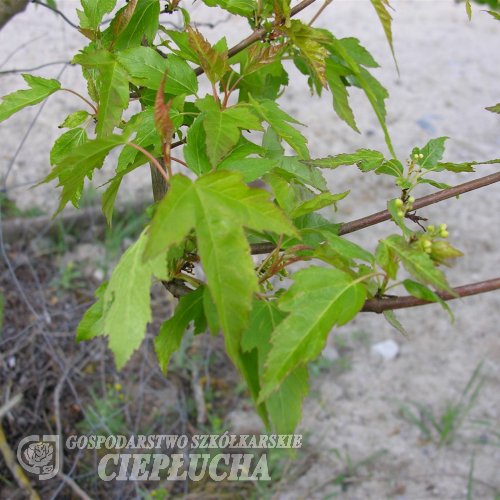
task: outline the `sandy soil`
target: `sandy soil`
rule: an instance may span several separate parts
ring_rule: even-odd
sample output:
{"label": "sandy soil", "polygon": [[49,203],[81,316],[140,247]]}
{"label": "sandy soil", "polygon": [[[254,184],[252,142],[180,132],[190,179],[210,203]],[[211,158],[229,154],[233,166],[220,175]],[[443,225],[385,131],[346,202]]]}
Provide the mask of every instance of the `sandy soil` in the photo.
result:
{"label": "sandy soil", "polygon": [[[453,326],[438,305],[397,313],[411,337],[407,340],[380,317],[368,314],[333,332],[328,343],[350,360],[350,368],[339,373],[335,368],[328,369],[312,383],[313,397],[306,402],[302,429],[312,432],[309,440],[320,456],[316,464],[294,485],[293,491],[283,491],[281,499],[323,499],[340,490],[330,483],[319,489],[320,485],[339,474],[344,467],[331,450],[335,448],[344,456],[347,451],[355,463],[384,448],[389,451],[370,466],[356,471],[361,477],[371,471],[375,479],[356,483],[337,498],[354,499],[379,499],[391,497],[402,499],[465,498],[471,459],[475,455],[475,477],[500,489],[500,450],[492,445],[467,444],[458,439],[450,446],[439,449],[434,443],[426,443],[418,428],[399,413],[397,404],[386,399],[413,400],[427,406],[438,419],[445,412],[447,403],[457,400],[479,362],[485,358],[491,374],[471,413],[471,418],[486,419],[498,426],[500,421],[500,359],[499,326],[500,296],[498,292],[452,303],[457,320]],[[486,112],[483,107],[499,102],[500,54],[498,50],[499,24],[476,7],[471,24],[467,19],[464,6],[448,1],[394,1],[394,41],[401,77],[397,73],[380,24],[369,2],[335,0],[316,24],[328,28],[338,36],[357,36],[383,67],[375,73],[389,91],[388,122],[396,151],[403,161],[413,146],[423,146],[431,137],[450,136],[446,158],[452,162],[498,158],[500,154],[500,121],[497,115]],[[452,286],[497,277],[500,267],[500,228],[495,216],[500,210],[498,187],[493,186],[421,211],[434,223],[448,222],[452,243],[466,254],[447,273]],[[361,135],[356,134],[332,114],[330,96],[310,97],[305,80],[290,67],[292,85],[281,101],[284,108],[309,127],[306,132],[313,158],[350,151],[363,147],[386,151],[383,135],[362,94],[352,91],[352,103]],[[0,34],[3,58],[26,43],[0,69],[28,67],[58,60],[68,60],[83,43],[83,38],[50,12],[30,5],[26,13],[15,18]],[[11,187],[41,178],[49,171],[48,154],[63,117],[81,107],[76,97],[57,94],[50,99],[13,167],[6,184]],[[351,189],[351,194],[341,205],[338,213],[329,215],[337,220],[351,220],[384,208],[385,201],[398,193],[391,181],[345,167],[327,175],[333,192]],[[16,148],[37,110],[27,109],[0,126],[1,143],[0,170],[4,176]],[[51,185],[27,192],[24,187],[10,190],[9,196],[23,208],[36,204],[46,210],[57,203]],[[389,222],[351,236],[353,240],[374,251],[378,239],[396,231]],[[400,345],[400,355],[393,361],[382,362],[370,355],[370,344],[392,338]],[[149,195],[147,176],[137,172],[128,179],[121,200]],[[494,167],[479,167],[477,174],[441,174],[441,180],[453,185],[495,171]],[[85,90],[78,69],[68,67],[61,78],[66,87]],[[249,31],[244,23],[233,23],[219,28],[227,34],[230,45]],[[21,77],[10,75],[0,77],[0,95],[19,88]],[[495,498],[490,488],[475,483],[473,498]],[[212,19],[215,12],[199,7],[193,17],[197,21]],[[61,67],[50,67],[36,73],[46,77],[56,77]],[[352,332],[367,331],[368,345],[352,338]],[[72,0],[58,2],[73,20]]]}

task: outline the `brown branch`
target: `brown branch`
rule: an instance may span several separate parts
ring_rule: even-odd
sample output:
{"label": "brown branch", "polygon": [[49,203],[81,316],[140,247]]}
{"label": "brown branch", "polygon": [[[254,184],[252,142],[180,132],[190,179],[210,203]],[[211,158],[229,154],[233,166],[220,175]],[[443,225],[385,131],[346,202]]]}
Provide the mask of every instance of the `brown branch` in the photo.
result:
{"label": "brown branch", "polygon": [[[424,305],[435,303],[435,302],[428,301],[410,296],[376,299],[368,299],[362,308],[362,312],[374,312],[379,314],[387,310],[391,310],[414,307]],[[436,294],[445,301],[488,292],[500,289],[500,278],[490,280],[458,287],[453,289],[458,297],[448,292],[440,292]]]}
{"label": "brown branch", "polygon": [[[257,41],[263,39],[269,30],[269,28],[261,28],[254,31],[251,35],[234,46],[228,51],[228,58],[230,58],[242,51]],[[314,0],[304,0],[299,4],[290,10],[290,18],[296,15],[310,5],[316,1]],[[204,73],[203,69],[201,67],[197,67],[194,71],[197,76],[199,76]],[[281,21],[274,23],[274,27],[278,26],[285,22],[284,16]]]}
{"label": "brown branch", "polygon": [[[414,210],[416,210],[477,189],[487,186],[500,181],[500,172],[499,172],[450,188],[441,191],[418,199],[412,204]],[[342,224],[339,231],[339,235],[345,235],[377,224],[391,219],[391,214],[385,210],[366,217]],[[272,243],[251,244],[251,253],[254,255],[269,253],[275,249],[276,245]],[[415,216],[410,215],[410,218]]]}
{"label": "brown branch", "polygon": [[[441,191],[418,199],[412,204],[414,210],[422,208],[471,191],[500,181],[500,172],[499,172],[450,188]],[[391,216],[387,209],[366,217],[343,224],[340,229],[339,235],[348,234],[391,219]]]}

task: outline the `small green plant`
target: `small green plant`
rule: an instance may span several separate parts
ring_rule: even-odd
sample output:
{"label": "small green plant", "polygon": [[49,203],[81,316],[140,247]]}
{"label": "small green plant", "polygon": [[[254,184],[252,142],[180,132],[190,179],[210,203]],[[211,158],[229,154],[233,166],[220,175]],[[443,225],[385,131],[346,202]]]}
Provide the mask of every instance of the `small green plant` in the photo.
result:
{"label": "small green plant", "polygon": [[383,449],[375,452],[359,462],[353,463],[349,453],[345,451],[345,456],[343,456],[338,449],[334,448],[329,451],[334,454],[344,465],[344,471],[333,477],[330,482],[334,485],[341,486],[342,491],[346,491],[351,483],[347,480],[356,476],[360,468],[368,466],[374,463],[379,458],[387,453],[387,450]]}
{"label": "small green plant", "polygon": [[87,418],[77,425],[82,433],[85,434],[91,432],[95,433],[97,429],[101,432],[111,435],[123,434],[126,427],[124,420],[124,414],[120,409],[124,403],[124,397],[121,384],[117,383],[113,385],[107,383],[107,394],[103,397],[98,395],[90,388],[90,393],[92,400],[92,404],[87,405],[86,410]]}
{"label": "small green plant", "polygon": [[398,405],[402,414],[410,419],[411,422],[417,426],[428,441],[437,443],[438,447],[452,444],[456,437],[459,430],[464,423],[465,419],[474,406],[481,391],[488,378],[488,373],[483,373],[484,362],[481,362],[474,371],[468,383],[457,402],[452,404],[448,403],[445,411],[439,419],[436,419],[431,410],[420,403],[413,401],[405,403],[395,400],[391,400]]}
{"label": "small green plant", "polygon": [[82,277],[82,273],[80,268],[72,262],[68,262],[65,266],[63,264],[59,268],[59,275],[53,278],[50,284],[52,287],[56,289],[59,293],[74,290],[81,288],[84,288],[88,285],[83,281],[78,280]]}

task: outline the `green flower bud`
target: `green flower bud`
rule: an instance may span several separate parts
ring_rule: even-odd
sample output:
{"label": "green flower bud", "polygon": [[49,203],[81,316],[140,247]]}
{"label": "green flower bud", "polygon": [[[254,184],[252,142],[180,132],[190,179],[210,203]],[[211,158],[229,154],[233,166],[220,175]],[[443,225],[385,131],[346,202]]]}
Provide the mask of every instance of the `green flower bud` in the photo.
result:
{"label": "green flower bud", "polygon": [[403,205],[404,204],[402,199],[398,198],[395,201],[395,205],[397,208],[401,208]]}
{"label": "green flower bud", "polygon": [[429,240],[427,239],[423,241],[423,244],[424,248],[430,248],[432,246],[432,242]]}
{"label": "green flower bud", "polygon": [[433,225],[428,225],[427,227],[427,231],[432,232],[435,230],[435,226]]}
{"label": "green flower bud", "polygon": [[442,231],[446,231],[447,229],[447,225],[445,223],[441,223],[439,226],[439,230]]}
{"label": "green flower bud", "polygon": [[414,154],[414,159],[419,159],[419,154]]}
{"label": "green flower bud", "polygon": [[449,232],[445,230],[440,232],[440,236],[443,238],[448,238],[449,236]]}
{"label": "green flower bud", "polygon": [[423,154],[419,154],[419,158],[421,159],[425,157],[424,156]]}
{"label": "green flower bud", "polygon": [[415,202],[415,198],[412,196],[411,195],[408,199],[408,203],[413,204]]}
{"label": "green flower bud", "polygon": [[430,247],[428,247],[424,249],[425,253],[430,254],[432,253],[432,248]]}
{"label": "green flower bud", "polygon": [[397,213],[397,216],[401,218],[405,216],[403,215],[405,215],[403,211],[399,210]]}

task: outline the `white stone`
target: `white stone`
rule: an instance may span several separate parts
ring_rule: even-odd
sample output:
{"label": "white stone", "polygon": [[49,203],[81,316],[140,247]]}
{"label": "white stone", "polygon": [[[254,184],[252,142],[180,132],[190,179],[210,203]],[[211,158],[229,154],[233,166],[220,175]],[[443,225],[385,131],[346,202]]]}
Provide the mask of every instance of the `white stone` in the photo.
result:
{"label": "white stone", "polygon": [[399,353],[399,347],[397,343],[393,340],[388,340],[374,344],[371,348],[371,354],[375,356],[380,356],[386,361],[392,360],[396,358]]}

